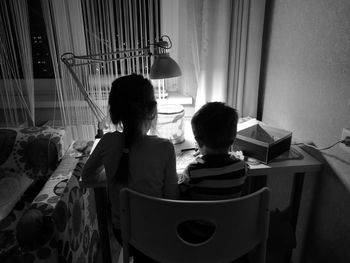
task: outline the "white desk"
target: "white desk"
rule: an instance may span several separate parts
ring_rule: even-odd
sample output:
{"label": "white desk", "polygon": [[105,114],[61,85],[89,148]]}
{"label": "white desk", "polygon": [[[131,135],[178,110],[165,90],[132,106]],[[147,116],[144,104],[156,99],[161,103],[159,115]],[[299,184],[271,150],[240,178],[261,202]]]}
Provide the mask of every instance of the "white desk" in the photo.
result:
{"label": "white desk", "polygon": [[[290,175],[294,176],[291,195],[289,204],[290,212],[290,221],[295,232],[297,223],[299,210],[303,187],[304,178],[305,174],[319,172],[322,168],[322,164],[317,160],[299,147],[292,146],[304,157],[302,159],[298,159],[277,161],[273,161],[266,165],[265,164],[251,165],[247,175],[251,185],[249,190],[254,191],[265,185],[267,176],[283,176]],[[106,184],[105,182],[101,182],[94,184],[87,184],[82,181],[81,186],[86,187],[93,188],[95,193],[95,199],[98,219],[99,223],[103,260],[108,263],[111,262],[110,247],[108,231],[107,210],[108,208],[107,203]],[[194,144],[192,140],[188,140],[180,144],[174,146],[177,155],[181,154],[181,149],[194,147]],[[182,169],[178,169],[178,173],[181,173]],[[191,152],[187,152],[186,155],[191,155]],[[190,157],[186,160],[191,161]],[[289,256],[291,258],[291,252]]]}

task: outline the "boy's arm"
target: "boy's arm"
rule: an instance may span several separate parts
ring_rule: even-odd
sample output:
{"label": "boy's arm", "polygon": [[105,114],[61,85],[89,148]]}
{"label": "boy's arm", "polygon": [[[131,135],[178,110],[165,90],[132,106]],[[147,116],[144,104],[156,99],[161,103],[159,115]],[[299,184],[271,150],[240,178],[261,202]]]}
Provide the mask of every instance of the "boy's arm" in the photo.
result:
{"label": "boy's arm", "polygon": [[188,165],[179,176],[178,174],[178,184],[187,184],[189,181],[190,180],[188,168],[190,167]]}
{"label": "boy's arm", "polygon": [[240,195],[244,195],[249,194],[249,182],[247,176],[249,168],[249,166],[245,161],[245,180],[243,185],[242,186],[242,194]]}
{"label": "boy's arm", "polygon": [[188,191],[190,187],[189,184],[190,180],[189,173],[189,166],[187,166],[184,170],[182,174],[180,175],[179,176],[179,185],[180,195],[180,199],[188,199]]}

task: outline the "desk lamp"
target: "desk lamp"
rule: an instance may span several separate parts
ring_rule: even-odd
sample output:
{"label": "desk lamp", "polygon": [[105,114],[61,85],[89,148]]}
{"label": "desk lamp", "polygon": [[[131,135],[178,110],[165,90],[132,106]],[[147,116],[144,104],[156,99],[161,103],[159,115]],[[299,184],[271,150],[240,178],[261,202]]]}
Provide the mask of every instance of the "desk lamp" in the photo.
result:
{"label": "desk lamp", "polygon": [[[154,56],[155,58],[150,70],[150,79],[163,79],[181,76],[181,70],[179,66],[169,55],[168,51],[172,46],[169,36],[163,35],[158,42],[153,43],[144,48],[135,49],[119,50],[113,52],[90,55],[77,56],[72,53],[65,53],[61,55],[61,60],[66,66],[77,85],[85,100],[92,111],[98,122],[98,129],[96,138],[101,138],[103,135],[102,124],[106,116],[106,115],[96,103],[90,98],[81,81],[78,77],[73,68],[85,65],[89,65],[97,63],[102,63],[132,58]],[[154,46],[154,53],[151,52],[151,46]]]}

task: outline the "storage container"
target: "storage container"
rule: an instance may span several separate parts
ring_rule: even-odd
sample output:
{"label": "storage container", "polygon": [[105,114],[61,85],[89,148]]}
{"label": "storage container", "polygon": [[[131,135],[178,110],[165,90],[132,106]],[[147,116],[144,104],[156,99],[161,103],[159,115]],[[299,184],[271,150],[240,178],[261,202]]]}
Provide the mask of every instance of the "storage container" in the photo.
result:
{"label": "storage container", "polygon": [[235,140],[233,149],[237,151],[239,150],[243,152],[244,156],[252,157],[266,164],[274,158],[278,156],[284,152],[289,150],[291,145],[292,133],[288,131],[281,129],[275,128],[259,122],[258,123],[237,132],[236,140]]}
{"label": "storage container", "polygon": [[184,117],[185,113],[183,105],[165,104],[159,104],[158,107],[157,134],[161,137],[169,139],[173,144],[177,144],[182,142],[185,140],[184,135]]}

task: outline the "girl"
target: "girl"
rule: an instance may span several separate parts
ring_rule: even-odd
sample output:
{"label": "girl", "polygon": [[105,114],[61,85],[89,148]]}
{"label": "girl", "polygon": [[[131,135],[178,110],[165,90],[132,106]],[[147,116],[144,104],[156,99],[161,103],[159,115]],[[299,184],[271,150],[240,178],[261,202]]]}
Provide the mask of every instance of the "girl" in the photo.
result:
{"label": "girl", "polygon": [[[157,110],[157,103],[155,99],[153,87],[149,80],[140,75],[133,74],[128,76],[120,77],[113,82],[109,97],[109,110],[111,121],[117,127],[117,131],[111,133],[107,133],[103,136],[93,152],[85,164],[82,176],[85,181],[93,181],[97,179],[100,171],[104,168],[107,179],[108,194],[111,204],[113,230],[118,241],[122,244],[120,229],[119,198],[119,193],[122,188],[126,186],[136,191],[152,196],[173,199],[178,198],[178,192],[176,168],[176,160],[173,145],[168,140],[160,138],[156,136],[149,136],[147,133],[156,120]],[[136,252],[133,260],[136,261]]]}

